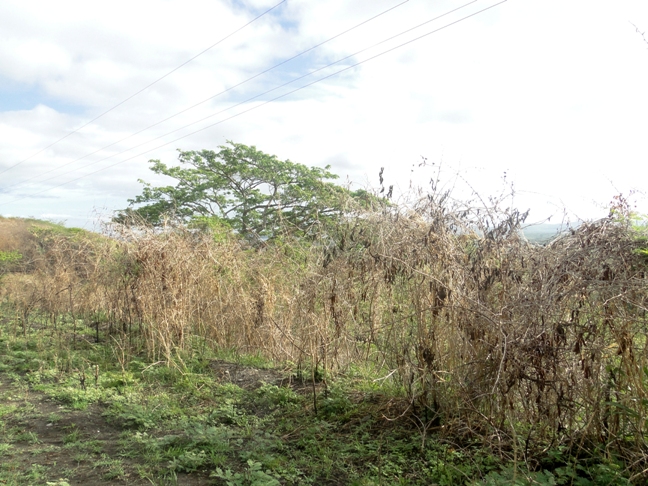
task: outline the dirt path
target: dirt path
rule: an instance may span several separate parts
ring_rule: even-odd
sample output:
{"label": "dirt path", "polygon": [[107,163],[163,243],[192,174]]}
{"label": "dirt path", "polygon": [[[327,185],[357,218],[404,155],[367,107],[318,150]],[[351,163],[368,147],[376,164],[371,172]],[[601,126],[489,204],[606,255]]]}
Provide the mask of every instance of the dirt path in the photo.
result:
{"label": "dirt path", "polygon": [[147,480],[145,466],[128,453],[128,448],[121,439],[124,429],[106,420],[102,415],[104,411],[100,405],[94,404],[82,411],[68,408],[23,384],[17,385],[3,376],[0,380],[0,485],[32,485],[63,484],[88,486],[114,484],[148,485],[155,484],[207,485],[212,483],[208,478],[178,474],[177,481],[151,477]]}

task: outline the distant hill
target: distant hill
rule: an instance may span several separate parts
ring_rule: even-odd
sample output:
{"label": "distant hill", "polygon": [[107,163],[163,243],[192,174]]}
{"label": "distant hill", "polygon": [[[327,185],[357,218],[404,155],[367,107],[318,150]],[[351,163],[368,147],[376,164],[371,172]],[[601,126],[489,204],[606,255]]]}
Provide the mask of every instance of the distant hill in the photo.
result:
{"label": "distant hill", "polygon": [[46,240],[51,236],[57,235],[70,236],[80,236],[99,237],[85,230],[77,228],[68,228],[60,224],[31,218],[5,217],[0,216],[0,275],[8,271],[23,271],[32,268],[34,262],[47,245]]}
{"label": "distant hill", "polygon": [[[81,233],[88,235],[92,233],[78,228],[69,228],[49,221],[27,218],[9,218],[0,216],[0,252],[18,251],[23,252],[28,248],[33,246],[39,235],[46,231],[52,234],[62,234],[70,236]],[[522,232],[528,241],[535,244],[545,244],[569,229],[566,224],[535,224],[523,228]],[[571,227],[577,227],[577,223]]]}
{"label": "distant hill", "polygon": [[71,236],[72,235],[82,233],[87,233],[87,231],[77,228],[68,228],[62,225],[48,221],[30,218],[8,217],[0,216],[0,251],[7,251],[16,250],[26,245],[28,241],[32,241],[38,233],[42,233],[44,231]]}
{"label": "distant hill", "polygon": [[[545,244],[552,240],[564,232],[568,231],[569,227],[565,224],[538,224],[523,228],[522,232],[529,242],[536,244]],[[579,225],[573,225],[570,227],[576,227]]]}

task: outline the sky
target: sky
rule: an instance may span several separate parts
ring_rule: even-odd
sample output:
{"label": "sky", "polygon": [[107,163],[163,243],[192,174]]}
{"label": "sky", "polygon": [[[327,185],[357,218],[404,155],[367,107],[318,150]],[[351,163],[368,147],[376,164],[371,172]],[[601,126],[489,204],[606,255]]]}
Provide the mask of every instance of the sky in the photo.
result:
{"label": "sky", "polygon": [[648,213],[645,191],[648,172],[648,2],[641,0],[455,0],[199,0],[77,1],[3,0],[0,4],[0,215],[43,218],[93,230],[142,191],[139,179],[159,185],[173,183],[149,171],[149,159],[177,164],[177,150],[216,150],[229,140],[310,166],[331,166],[341,182],[355,188],[376,188],[382,166],[386,185],[394,185],[397,197],[413,186],[425,193],[433,176],[458,199],[513,193],[505,203],[531,214],[529,221],[600,218],[607,215],[610,201],[619,192],[630,198],[638,211]]}

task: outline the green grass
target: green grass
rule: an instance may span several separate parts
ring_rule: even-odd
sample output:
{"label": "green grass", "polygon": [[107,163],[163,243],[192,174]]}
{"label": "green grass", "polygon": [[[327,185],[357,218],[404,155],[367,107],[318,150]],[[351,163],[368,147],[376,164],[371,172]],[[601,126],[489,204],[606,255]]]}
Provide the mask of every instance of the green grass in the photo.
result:
{"label": "green grass", "polygon": [[[107,484],[135,478],[155,484],[181,484],[180,475],[196,475],[211,480],[213,484],[256,485],[348,484],[353,485],[416,485],[573,484],[577,485],[628,484],[621,466],[601,455],[598,460],[580,464],[564,456],[538,470],[529,470],[481,444],[455,443],[430,431],[424,438],[418,428],[395,405],[402,397],[392,383],[359,368],[328,382],[328,388],[319,387],[315,414],[311,387],[272,383],[240,386],[235,380],[219,376],[209,364],[216,358],[258,369],[272,369],[272,364],[256,356],[241,356],[230,353],[186,356],[171,365],[151,363],[133,351],[127,363],[113,360],[113,351],[105,344],[91,344],[90,339],[74,346],[56,334],[70,332],[62,326],[12,336],[8,323],[0,332],[0,361],[8,386],[0,396],[0,484],[63,484],[82,471]],[[24,422],[28,416],[60,431],[55,440],[39,431],[29,431]],[[58,409],[41,411],[44,396],[54,401]],[[77,332],[91,334],[95,331],[78,324]],[[94,431],[98,428],[108,430],[108,439]],[[59,453],[60,463],[45,459]],[[97,365],[100,371],[96,378],[93,371]],[[91,429],[86,422],[98,424]]]}

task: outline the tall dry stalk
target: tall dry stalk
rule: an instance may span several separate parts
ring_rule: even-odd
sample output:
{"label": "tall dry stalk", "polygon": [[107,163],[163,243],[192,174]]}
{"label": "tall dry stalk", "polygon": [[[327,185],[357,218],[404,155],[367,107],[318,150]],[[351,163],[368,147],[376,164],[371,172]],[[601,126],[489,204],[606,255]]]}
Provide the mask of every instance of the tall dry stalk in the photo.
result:
{"label": "tall dry stalk", "polygon": [[423,432],[433,429],[452,435],[455,441],[481,438],[503,453],[513,451],[529,463],[546,448],[562,444],[575,450],[595,444],[608,447],[640,465],[645,447],[648,368],[646,338],[646,261],[637,253],[638,241],[624,218],[615,217],[585,224],[543,247],[528,244],[519,231],[526,215],[501,207],[499,200],[467,204],[455,201],[446,193],[431,193],[406,206],[391,205],[350,214],[335,227],[326,227],[315,241],[284,241],[250,249],[233,237],[196,231],[179,224],[170,224],[163,230],[139,226],[113,226],[109,238],[48,237],[30,274],[6,275],[1,292],[22,311],[26,327],[32,312],[46,314],[52,326],[66,319],[83,319],[109,334],[118,334],[122,355],[126,345],[144,349],[152,359],[174,360],[179,350],[193,353],[196,339],[211,347],[258,353],[276,360],[309,365],[329,375],[358,363],[382,371],[401,387],[407,398],[404,412]]}

